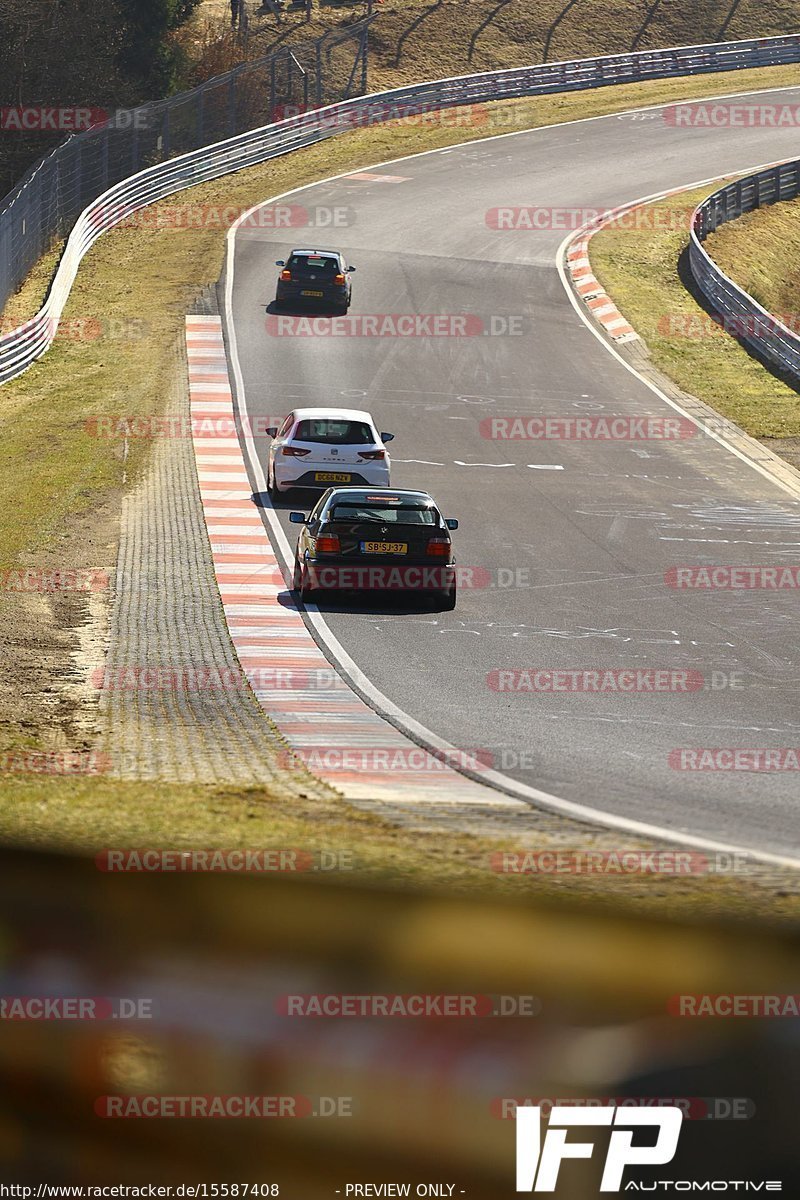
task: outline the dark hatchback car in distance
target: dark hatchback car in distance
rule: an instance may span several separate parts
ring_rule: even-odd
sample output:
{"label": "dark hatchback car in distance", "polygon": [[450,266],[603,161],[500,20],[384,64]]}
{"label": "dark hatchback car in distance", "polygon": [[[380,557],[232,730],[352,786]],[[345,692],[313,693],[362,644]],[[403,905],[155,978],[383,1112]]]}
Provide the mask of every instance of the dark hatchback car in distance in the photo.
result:
{"label": "dark hatchback car in distance", "polygon": [[395,594],[409,592],[432,598],[439,611],[453,610],[456,602],[456,568],[450,532],[458,527],[458,520],[443,518],[430,494],[421,491],[338,487],[326,490],[309,516],[299,512],[290,513],[290,522],[302,525],[294,559],[293,586],[304,602],[314,602],[320,594],[346,592]]}
{"label": "dark hatchback car in distance", "polygon": [[311,304],[322,307],[328,307],[345,314],[350,306],[352,286],[349,274],[356,269],[348,265],[344,256],[336,250],[293,249],[288,260],[277,260],[275,265],[282,268],[277,283],[275,301],[276,308],[286,304],[301,305]]}

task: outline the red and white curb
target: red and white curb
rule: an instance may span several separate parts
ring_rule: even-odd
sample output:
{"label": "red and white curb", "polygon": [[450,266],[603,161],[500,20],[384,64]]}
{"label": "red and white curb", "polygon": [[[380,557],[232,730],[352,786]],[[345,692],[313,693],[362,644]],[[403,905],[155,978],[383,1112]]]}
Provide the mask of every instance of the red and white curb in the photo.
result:
{"label": "red and white curb", "polygon": [[[565,263],[575,292],[613,341],[619,344],[640,339],[639,335],[622,315],[593,273],[589,256],[589,244],[593,236],[607,226],[618,222],[623,215],[650,207],[659,201],[725,179],[724,175],[670,189],[608,210],[599,219],[585,225],[577,231],[567,245]],[[779,160],[760,169],[781,165],[784,160]]]}
{"label": "red and white curb", "polygon": [[608,335],[618,344],[640,339],[639,336],[620,312],[593,273],[589,257],[589,243],[593,235],[601,229],[606,222],[602,221],[592,230],[581,230],[567,249],[567,266],[576,292],[592,314],[599,322]]}
{"label": "red and white curb", "polygon": [[[529,807],[453,769],[449,761],[477,772],[493,765],[477,748],[456,752],[454,759],[423,749],[369,707],[329,662],[314,641],[298,610],[254,500],[234,422],[235,416],[220,317],[191,315],[186,321],[191,423],[200,492],[211,546],[215,574],[228,627],[241,667],[258,701],[286,741],[292,753],[314,773],[353,800],[453,802],[513,809]],[[221,429],[222,436],[203,436]],[[287,767],[294,763],[287,753]]]}

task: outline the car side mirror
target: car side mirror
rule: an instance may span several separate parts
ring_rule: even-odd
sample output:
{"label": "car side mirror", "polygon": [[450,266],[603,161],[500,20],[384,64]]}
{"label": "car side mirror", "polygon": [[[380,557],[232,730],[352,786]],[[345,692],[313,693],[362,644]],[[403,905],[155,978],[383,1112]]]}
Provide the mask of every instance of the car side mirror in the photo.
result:
{"label": "car side mirror", "polygon": [[289,519],[290,523],[299,524],[307,524],[307,519],[306,515],[300,512],[292,511],[289,515]]}
{"label": "car side mirror", "polygon": [[449,518],[445,520],[446,527],[450,530],[455,530],[459,528],[459,523],[457,519]]}
{"label": "car side mirror", "polygon": [[355,266],[346,266],[346,272],[350,273],[351,272],[355,272],[356,270]]}
{"label": "car side mirror", "polygon": [[267,427],[265,431],[267,435],[273,438],[277,436],[277,426],[271,426]]}
{"label": "car side mirror", "polygon": [[285,265],[285,260],[276,260],[275,265],[279,266],[280,267],[284,267]]}
{"label": "car side mirror", "polygon": [[394,434],[386,432],[381,432],[380,435],[381,440],[383,443],[387,443],[393,440],[395,436]]}

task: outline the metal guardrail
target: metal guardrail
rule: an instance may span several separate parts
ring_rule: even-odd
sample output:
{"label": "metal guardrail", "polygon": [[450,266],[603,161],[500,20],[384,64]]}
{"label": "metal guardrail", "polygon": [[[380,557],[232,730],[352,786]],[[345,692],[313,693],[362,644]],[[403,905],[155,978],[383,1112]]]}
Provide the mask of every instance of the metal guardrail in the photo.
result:
{"label": "metal guardrail", "polygon": [[769,312],[725,274],[702,245],[706,237],[720,226],[758,208],[800,196],[800,160],[793,160],[751,174],[711,194],[694,212],[689,250],[690,269],[695,282],[705,298],[713,305],[714,316],[724,328],[796,381],[800,383],[800,336]]}
{"label": "metal guardrail", "polygon": [[[16,378],[47,350],[52,342],[81,259],[102,234],[135,211],[174,192],[315,143],[353,127],[437,109],[479,102],[571,91],[656,79],[721,72],[800,61],[800,33],[783,37],[664,49],[545,64],[425,82],[337,103],[270,125],[262,126],[146,168],[105,189],[81,213],[72,229],[44,307],[29,322],[0,338],[0,383]],[[6,210],[0,213],[0,262],[6,251]]]}

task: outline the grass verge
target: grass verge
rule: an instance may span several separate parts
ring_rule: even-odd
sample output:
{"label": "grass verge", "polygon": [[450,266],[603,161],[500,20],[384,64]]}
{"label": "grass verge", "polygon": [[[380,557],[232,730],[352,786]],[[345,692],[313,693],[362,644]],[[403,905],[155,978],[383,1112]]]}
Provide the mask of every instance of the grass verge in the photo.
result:
{"label": "grass verge", "polygon": [[[495,842],[438,829],[409,831],[349,806],[334,796],[327,800],[316,794],[287,801],[264,789],[170,784],[167,805],[164,786],[84,778],[39,781],[5,778],[0,816],[0,838],[5,844],[49,848],[93,855],[104,849],[161,847],[175,850],[292,849],[313,852],[326,851],[329,864],[337,854],[340,872],[402,885],[422,884],[447,890],[541,898],[590,899],[617,911],[628,907],[654,915],[716,913],[735,918],[759,918],[795,922],[800,908],[800,897],[778,879],[756,887],[744,876],[531,875],[500,874],[493,869],[491,855],[501,848],[519,850],[520,840]],[[590,847],[576,835],[570,845],[560,842],[553,849],[586,851]],[[537,850],[550,848],[547,834],[537,840]]]}
{"label": "grass verge", "polygon": [[795,330],[800,323],[797,312],[800,292],[800,200],[792,200],[763,208],[720,227],[705,243],[708,251],[728,276],[741,286],[769,312],[786,316]]}

